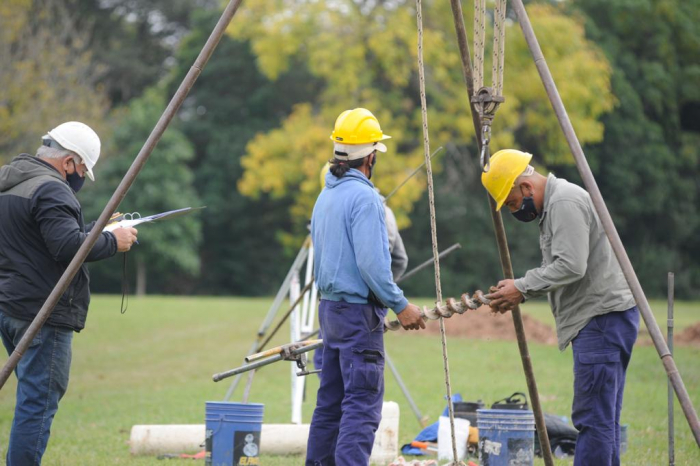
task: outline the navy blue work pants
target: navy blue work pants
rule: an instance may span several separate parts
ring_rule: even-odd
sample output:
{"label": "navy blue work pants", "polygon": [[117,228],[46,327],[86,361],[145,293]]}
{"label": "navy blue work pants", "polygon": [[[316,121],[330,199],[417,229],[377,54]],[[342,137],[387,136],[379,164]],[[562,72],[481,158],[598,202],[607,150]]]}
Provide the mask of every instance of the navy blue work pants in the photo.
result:
{"label": "navy blue work pants", "polygon": [[[313,361],[314,368],[317,370],[322,370],[323,354],[323,345],[319,349],[314,350]],[[323,339],[323,332],[319,329],[318,339]],[[319,379],[322,375],[322,372],[318,373]]]}
{"label": "navy blue work pants", "polygon": [[317,395],[317,402],[310,428],[306,462],[306,466],[368,466],[376,431],[380,422],[384,389],[384,371],[383,322],[386,309],[370,304],[358,304],[321,300],[319,308],[319,319],[324,341],[321,382]]}
{"label": "navy blue work pants", "polygon": [[572,408],[572,422],[579,433],[575,451],[574,466],[620,466],[620,420],[626,372],[639,329],[639,313],[637,307],[621,312],[613,312],[595,317],[579,333],[572,342],[574,359],[574,398]]}
{"label": "navy blue work pants", "polygon": [[[15,410],[6,457],[6,466],[39,466],[49,440],[51,425],[58,408],[58,403],[67,390],[72,352],[71,348],[73,333],[70,329],[44,325],[33,340],[14,371],[18,379]],[[11,355],[32,322],[17,319],[0,312],[0,336],[8,354]]]}

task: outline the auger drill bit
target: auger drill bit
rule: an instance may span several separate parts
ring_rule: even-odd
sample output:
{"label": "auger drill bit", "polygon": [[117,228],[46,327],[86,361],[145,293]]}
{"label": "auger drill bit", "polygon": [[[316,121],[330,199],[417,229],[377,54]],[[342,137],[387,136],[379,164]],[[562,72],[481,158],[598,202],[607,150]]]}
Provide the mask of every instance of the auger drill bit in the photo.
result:
{"label": "auger drill bit", "polygon": [[[439,304],[430,309],[424,306],[420,317],[424,320],[436,320],[441,317],[448,318],[455,314],[462,314],[469,310],[474,310],[483,305],[489,305],[491,301],[486,298],[481,290],[477,290],[471,298],[466,292],[461,297],[459,303],[453,298],[448,298],[444,304]],[[385,326],[388,330],[395,331],[403,328],[398,320],[391,320],[387,317],[385,320]]]}

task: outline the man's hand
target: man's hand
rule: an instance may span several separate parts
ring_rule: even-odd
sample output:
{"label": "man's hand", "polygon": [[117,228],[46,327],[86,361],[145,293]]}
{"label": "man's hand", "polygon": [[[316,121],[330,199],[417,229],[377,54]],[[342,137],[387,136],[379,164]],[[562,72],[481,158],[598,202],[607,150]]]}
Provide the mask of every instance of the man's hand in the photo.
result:
{"label": "man's hand", "polygon": [[124,228],[117,228],[111,232],[115,237],[117,241],[117,248],[118,252],[126,252],[130,250],[132,246],[137,240],[137,234],[138,232],[135,228],[128,227]]}
{"label": "man's hand", "polygon": [[398,320],[402,326],[406,330],[414,330],[425,329],[425,323],[421,316],[421,311],[419,307],[413,304],[409,303],[406,308],[397,315]]}
{"label": "man's hand", "polygon": [[504,313],[511,310],[523,301],[523,294],[515,287],[513,279],[507,279],[499,282],[497,286],[497,291],[490,293],[484,297],[491,300],[490,306],[493,312]]}

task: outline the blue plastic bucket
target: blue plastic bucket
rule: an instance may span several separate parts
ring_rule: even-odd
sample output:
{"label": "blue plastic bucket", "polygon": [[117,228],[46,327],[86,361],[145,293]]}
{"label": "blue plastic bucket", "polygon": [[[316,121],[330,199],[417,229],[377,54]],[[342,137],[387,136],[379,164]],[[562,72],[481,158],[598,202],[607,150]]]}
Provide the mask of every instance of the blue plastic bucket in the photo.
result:
{"label": "blue plastic bucket", "polygon": [[535,425],[533,411],[519,410],[477,409],[477,425],[479,433],[479,458],[481,466],[532,466],[534,462],[534,439]]}
{"label": "blue plastic bucket", "polygon": [[244,466],[259,465],[259,455],[264,406],[263,404],[250,403],[246,404],[231,402],[206,402],[206,439],[205,444],[207,453],[206,464],[214,466]]}

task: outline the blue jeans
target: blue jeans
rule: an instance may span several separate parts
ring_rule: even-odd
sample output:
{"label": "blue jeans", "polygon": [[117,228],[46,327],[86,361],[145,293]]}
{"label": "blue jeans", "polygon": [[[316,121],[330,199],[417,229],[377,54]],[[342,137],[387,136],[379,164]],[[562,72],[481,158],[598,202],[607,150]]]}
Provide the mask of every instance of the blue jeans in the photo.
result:
{"label": "blue jeans", "polygon": [[[49,439],[51,425],[58,408],[59,401],[67,390],[71,360],[71,347],[73,331],[69,329],[44,325],[20,360],[15,371],[18,380],[15,411],[6,458],[7,466],[27,466],[40,465]],[[8,354],[12,353],[29,326],[30,322],[17,319],[0,312],[0,335]]]}
{"label": "blue jeans", "polygon": [[370,304],[354,304],[321,300],[319,308],[319,318],[324,340],[321,383],[317,394],[317,402],[310,428],[306,462],[306,466],[368,466],[376,431],[380,423],[384,389],[384,371],[383,320],[387,310]]}
{"label": "blue jeans", "polygon": [[613,312],[595,317],[579,333],[572,342],[574,359],[574,398],[572,408],[572,422],[579,433],[575,449],[574,466],[620,466],[620,421],[626,372],[639,328],[639,310],[635,307],[623,312]]}

